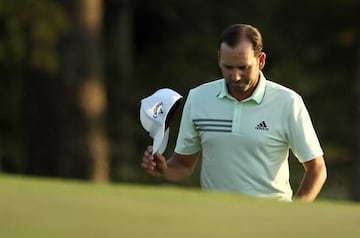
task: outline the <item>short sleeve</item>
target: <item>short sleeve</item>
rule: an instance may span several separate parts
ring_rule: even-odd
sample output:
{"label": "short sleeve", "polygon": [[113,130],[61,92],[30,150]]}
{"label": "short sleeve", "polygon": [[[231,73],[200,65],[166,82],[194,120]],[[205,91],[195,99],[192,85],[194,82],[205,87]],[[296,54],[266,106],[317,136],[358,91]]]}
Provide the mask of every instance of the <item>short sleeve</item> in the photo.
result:
{"label": "short sleeve", "polygon": [[184,106],[181,120],[179,130],[178,136],[175,148],[175,152],[179,154],[188,155],[196,153],[200,151],[201,149],[200,137],[193,123],[192,116],[192,91],[190,90]]}
{"label": "short sleeve", "polygon": [[297,158],[302,163],[323,155],[323,151],[321,147],[317,136],[312,123],[310,116],[306,107],[301,97],[297,95],[294,99],[290,105],[289,112],[288,125],[288,130],[289,144],[292,151]]}

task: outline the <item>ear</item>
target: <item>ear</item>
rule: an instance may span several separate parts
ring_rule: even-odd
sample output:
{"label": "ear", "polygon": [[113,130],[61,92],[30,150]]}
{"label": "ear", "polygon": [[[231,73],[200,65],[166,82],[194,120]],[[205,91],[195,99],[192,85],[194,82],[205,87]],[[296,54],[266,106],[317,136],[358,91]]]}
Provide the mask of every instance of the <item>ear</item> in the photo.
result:
{"label": "ear", "polygon": [[266,59],[266,54],[263,52],[262,51],[259,57],[259,69],[262,70],[264,68]]}

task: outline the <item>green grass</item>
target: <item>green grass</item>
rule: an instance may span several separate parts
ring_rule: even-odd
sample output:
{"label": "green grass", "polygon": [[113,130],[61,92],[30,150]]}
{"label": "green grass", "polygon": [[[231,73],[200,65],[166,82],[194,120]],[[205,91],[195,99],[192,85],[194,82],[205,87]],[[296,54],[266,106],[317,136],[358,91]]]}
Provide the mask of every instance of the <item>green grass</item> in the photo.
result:
{"label": "green grass", "polygon": [[87,238],[98,237],[117,237],[121,238],[136,237],[196,238],[201,237],[267,237],[360,237],[360,204],[336,201],[317,201],[311,204],[306,204],[299,202],[288,203],[261,199],[252,199],[233,194],[221,194],[181,188],[162,186],[137,186],[121,184],[101,185],[69,180],[49,180],[24,177],[1,175],[0,180],[0,238],[35,237],[44,237],[48,238],[65,237]]}

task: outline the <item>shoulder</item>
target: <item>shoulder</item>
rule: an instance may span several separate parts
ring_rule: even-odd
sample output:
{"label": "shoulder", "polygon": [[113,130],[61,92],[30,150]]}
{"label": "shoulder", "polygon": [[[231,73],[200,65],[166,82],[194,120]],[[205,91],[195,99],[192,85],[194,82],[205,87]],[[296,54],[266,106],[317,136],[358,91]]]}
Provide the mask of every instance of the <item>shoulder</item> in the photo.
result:
{"label": "shoulder", "polygon": [[271,97],[280,98],[283,100],[288,100],[293,101],[302,100],[300,95],[294,90],[284,86],[278,83],[268,80],[266,82],[266,87],[267,95]]}
{"label": "shoulder", "polygon": [[214,96],[218,95],[221,90],[222,86],[223,88],[224,81],[223,79],[219,79],[214,81],[204,83],[189,90],[189,96],[199,98],[207,98],[207,96]]}
{"label": "shoulder", "polygon": [[266,88],[266,94],[265,98],[267,98],[267,102],[271,103],[273,105],[277,105],[277,107],[281,108],[290,114],[295,114],[293,113],[301,111],[305,109],[306,109],[302,96],[299,94],[294,90],[279,84],[271,81],[267,81]]}
{"label": "shoulder", "polygon": [[191,89],[190,91],[200,93],[209,91],[220,90],[223,83],[223,79],[218,79],[213,81],[204,83]]}

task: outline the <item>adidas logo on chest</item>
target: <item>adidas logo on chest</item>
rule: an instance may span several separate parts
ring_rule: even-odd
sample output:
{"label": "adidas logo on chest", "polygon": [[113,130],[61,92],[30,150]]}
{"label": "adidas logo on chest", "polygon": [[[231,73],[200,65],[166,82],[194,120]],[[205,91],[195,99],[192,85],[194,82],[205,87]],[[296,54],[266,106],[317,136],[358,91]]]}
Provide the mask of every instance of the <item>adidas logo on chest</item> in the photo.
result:
{"label": "adidas logo on chest", "polygon": [[262,121],[262,122],[258,124],[255,128],[257,130],[268,131],[269,129],[266,124],[265,121]]}

